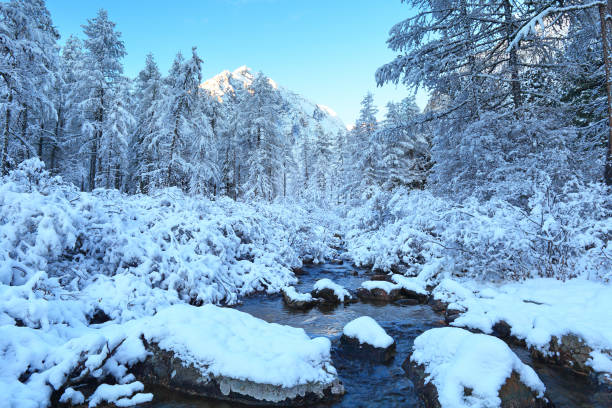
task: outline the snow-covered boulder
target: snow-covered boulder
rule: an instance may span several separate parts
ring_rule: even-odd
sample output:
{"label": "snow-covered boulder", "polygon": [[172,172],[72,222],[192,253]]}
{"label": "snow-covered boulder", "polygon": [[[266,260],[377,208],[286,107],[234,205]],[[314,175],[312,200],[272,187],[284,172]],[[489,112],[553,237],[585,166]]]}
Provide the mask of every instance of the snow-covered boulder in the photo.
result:
{"label": "snow-covered boulder", "polygon": [[319,300],[315,298],[309,293],[299,293],[293,286],[289,286],[282,289],[282,293],[284,302],[287,307],[294,309],[304,310],[309,309],[313,307],[317,304]]}
{"label": "snow-covered boulder", "polygon": [[390,302],[402,299],[414,304],[422,304],[427,302],[429,298],[429,294],[425,288],[425,284],[421,281],[415,278],[409,278],[396,274],[389,277],[389,280],[373,280],[363,282],[357,291],[357,295],[360,299],[374,301]]}
{"label": "snow-covered boulder", "polygon": [[357,289],[356,295],[363,300],[385,302],[391,302],[401,298],[401,292],[399,286],[391,282],[379,280],[373,280],[362,282],[361,287]]}
{"label": "snow-covered boulder", "polygon": [[317,281],[314,285],[311,294],[313,297],[322,299],[326,302],[332,304],[347,303],[351,302],[353,298],[349,291],[340,285],[336,284],[330,279],[325,278]]}
{"label": "snow-covered boulder", "polygon": [[494,335],[507,341],[527,347],[533,355],[547,362],[556,364],[597,377],[603,374],[612,376],[612,325],[607,324],[612,303],[612,285],[580,279],[572,279],[565,281],[538,278],[523,281],[484,285],[480,282],[460,282],[444,279],[433,291],[433,298],[447,304],[445,315],[447,323],[472,330]]}
{"label": "snow-covered boulder", "polygon": [[503,341],[492,336],[481,334],[475,334],[459,328],[446,327],[433,329],[427,331],[415,339],[412,352],[403,366],[414,384],[417,392],[427,407],[501,407],[510,408],[547,407],[552,406],[544,395],[545,387],[533,369],[523,363]]}
{"label": "snow-covered boulder", "polygon": [[331,363],[330,351],[331,343],[327,338],[321,337],[312,339],[301,329],[269,323],[242,312],[231,309],[208,305],[198,308],[186,305],[175,305],[160,312],[154,316],[134,324],[133,333],[140,332],[151,355],[135,372],[137,378],[145,384],[161,386],[195,395],[250,404],[277,404],[287,406],[309,405],[338,398],[345,392]]}
{"label": "snow-covered boulder", "polygon": [[387,362],[392,359],[395,353],[395,342],[375,320],[368,316],[363,316],[353,320],[345,325],[341,339],[341,343],[343,347],[343,351],[359,357],[382,362]]}

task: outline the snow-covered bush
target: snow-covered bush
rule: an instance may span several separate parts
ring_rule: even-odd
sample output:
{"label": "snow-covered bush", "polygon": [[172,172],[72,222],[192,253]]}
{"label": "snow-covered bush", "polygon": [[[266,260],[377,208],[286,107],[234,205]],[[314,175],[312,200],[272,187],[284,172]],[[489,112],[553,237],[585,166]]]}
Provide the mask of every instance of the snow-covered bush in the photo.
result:
{"label": "snow-covered bush", "polygon": [[112,318],[125,318],[154,313],[158,307],[179,302],[202,303],[235,303],[239,297],[258,291],[274,292],[296,281],[291,268],[300,266],[302,258],[321,260],[332,255],[333,233],[320,216],[293,205],[240,203],[226,198],[212,200],[188,196],[175,189],[162,190],[153,196],[138,195],[128,196],[113,190],[96,190],[92,193],[82,193],[48,174],[36,159],[25,162],[2,180],[0,187],[0,284],[10,286],[27,284],[41,271],[45,279],[39,276],[31,286],[41,289],[41,296],[50,299],[59,294],[87,299],[91,308],[101,309]]}
{"label": "snow-covered bush", "polygon": [[556,193],[545,183],[531,186],[531,193],[524,208],[498,198],[480,202],[473,197],[457,203],[437,196],[428,191],[397,191],[392,195],[382,193],[373,198],[362,207],[349,210],[347,241],[349,253],[357,263],[385,270],[398,269],[407,274],[419,274],[428,279],[449,276],[489,279],[517,279],[537,276],[554,277],[562,279],[580,276],[607,281],[612,278],[612,249],[609,242],[612,231],[612,199],[606,187],[600,184],[584,185],[574,182],[566,184],[561,193]]}

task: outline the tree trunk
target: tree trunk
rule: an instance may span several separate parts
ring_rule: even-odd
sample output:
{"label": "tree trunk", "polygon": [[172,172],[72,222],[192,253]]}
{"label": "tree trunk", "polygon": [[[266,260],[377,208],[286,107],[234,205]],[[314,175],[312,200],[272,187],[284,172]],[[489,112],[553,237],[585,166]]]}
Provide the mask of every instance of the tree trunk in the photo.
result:
{"label": "tree trunk", "polygon": [[607,7],[603,5],[599,5],[603,54],[605,70],[608,116],[608,147],[606,157],[606,161],[604,173],[604,178],[607,185],[612,185],[612,97],[611,70],[609,34],[608,29],[609,25],[605,16],[612,14],[612,0],[608,0]]}
{"label": "tree trunk", "polygon": [[96,174],[98,165],[98,148],[99,142],[102,137],[102,126],[104,111],[104,90],[100,88],[100,106],[94,117],[95,122],[97,122],[98,126],[94,133],[94,138],[92,141],[92,146],[90,154],[89,183],[89,190],[91,191],[95,189],[96,185]]}
{"label": "tree trunk", "polygon": [[63,120],[62,117],[63,113],[61,107],[59,107],[57,113],[57,118],[55,130],[55,139],[53,143],[53,146],[51,150],[50,161],[50,170],[55,173],[56,167],[56,159],[59,141],[60,141],[60,134],[61,124]]}
{"label": "tree trunk", "polygon": [[0,171],[0,175],[5,175],[8,171],[8,149],[10,129],[11,111],[10,104],[12,103],[13,97],[12,92],[10,92],[8,100],[8,105],[6,111],[4,137],[2,149],[2,161]]}
{"label": "tree trunk", "polygon": [[89,191],[95,190],[95,184],[97,164],[97,160],[98,152],[97,154],[98,146],[98,141],[100,137],[100,131],[96,129],[94,138],[92,141],[92,145],[90,154],[89,173]]}
{"label": "tree trunk", "polygon": [[177,116],[175,123],[174,131],[169,154],[169,161],[167,173],[167,183],[166,187],[170,186],[172,174],[172,164],[177,141],[178,143],[179,133],[178,129],[179,127],[179,116]]}
{"label": "tree trunk", "polygon": [[[509,67],[511,75],[511,87],[512,97],[515,108],[519,108],[522,103],[522,95],[521,86],[519,78],[519,73],[517,47],[511,47],[509,54]],[[509,0],[504,0],[504,14],[506,33],[506,40],[509,45],[511,43],[516,29],[514,18],[513,19],[512,6]]]}
{"label": "tree trunk", "polygon": [[23,117],[21,133],[21,140],[24,145],[26,154],[24,158],[29,158],[29,149],[27,143],[26,145],[27,138],[28,116],[28,107],[24,105],[23,113]]}

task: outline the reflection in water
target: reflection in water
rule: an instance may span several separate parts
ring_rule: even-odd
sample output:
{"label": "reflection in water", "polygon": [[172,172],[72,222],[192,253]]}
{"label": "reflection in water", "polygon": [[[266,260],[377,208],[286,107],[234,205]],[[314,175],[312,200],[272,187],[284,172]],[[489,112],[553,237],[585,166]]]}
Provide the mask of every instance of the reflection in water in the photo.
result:
{"label": "reflection in water", "polygon": [[[356,303],[330,310],[312,309],[308,311],[295,311],[284,306],[281,296],[258,295],[247,299],[236,308],[269,322],[303,328],[311,337],[324,336],[332,339],[332,360],[347,391],[342,401],[332,406],[337,407],[411,407],[420,405],[411,383],[401,367],[411,348],[414,338],[425,331],[439,324],[440,317],[427,306],[377,305],[366,303]],[[377,365],[365,361],[347,358],[338,350],[339,338],[345,323],[364,315],[374,318],[396,341],[396,357],[387,365]],[[587,408],[602,408],[606,406],[591,400],[594,390],[585,380],[567,375],[546,365],[531,362],[528,352],[518,349],[517,354],[527,363],[534,367],[547,387],[549,395],[558,408],[582,407]],[[345,287],[354,290],[367,278],[367,272],[360,270],[360,277],[352,276],[353,267],[344,265],[305,266],[306,275],[300,276],[300,281],[296,288],[302,292],[310,292],[315,281],[323,276],[328,277]],[[154,390],[156,403],[146,405],[153,408],[242,408],[243,405],[209,401],[181,396],[173,393]]]}

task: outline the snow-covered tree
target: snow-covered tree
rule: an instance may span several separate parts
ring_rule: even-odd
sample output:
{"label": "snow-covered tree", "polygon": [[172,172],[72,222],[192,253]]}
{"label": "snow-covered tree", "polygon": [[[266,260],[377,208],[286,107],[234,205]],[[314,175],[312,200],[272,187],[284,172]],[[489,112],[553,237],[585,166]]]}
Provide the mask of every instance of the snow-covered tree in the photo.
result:
{"label": "snow-covered tree", "polygon": [[59,36],[52,23],[50,15],[43,0],[13,0],[0,3],[0,41],[2,45],[0,52],[0,69],[2,78],[0,104],[0,110],[4,116],[0,152],[0,173],[6,173],[10,166],[26,158],[36,155],[42,156],[44,147],[53,144],[51,128],[56,117],[55,106],[52,95],[57,78],[58,64],[58,49],[55,44]]}
{"label": "snow-covered tree", "polygon": [[157,64],[152,54],[148,54],[145,61],[145,67],[139,73],[135,81],[135,113],[137,124],[131,142],[132,157],[130,159],[131,176],[134,185],[129,190],[147,192],[150,184],[160,185],[159,179],[156,183],[151,181],[154,176],[159,152],[156,144],[162,112],[158,111],[165,94],[164,84]]}
{"label": "snow-covered tree", "polygon": [[110,129],[104,125],[112,105],[116,102],[113,98],[117,95],[116,88],[123,71],[121,60],[126,54],[124,43],[121,39],[121,33],[115,30],[116,24],[109,20],[107,11],[101,9],[93,19],[89,19],[82,29],[86,37],[84,44],[86,51],[84,56],[85,60],[76,86],[79,90],[81,116],[80,120],[82,132],[81,153],[89,156],[87,188],[93,190],[100,181],[98,170],[102,168],[107,168],[109,164],[102,162],[107,159],[100,155],[100,149],[108,150],[107,146],[101,147],[100,143],[113,140],[104,133]]}
{"label": "snow-covered tree", "polygon": [[400,186],[412,188],[423,186],[426,178],[429,159],[428,143],[418,129],[416,124],[419,112],[413,98],[407,98],[399,103],[388,102],[386,117],[379,131],[375,137],[375,141],[380,145],[381,154],[380,171],[380,183],[386,190],[392,190]]}
{"label": "snow-covered tree", "polygon": [[271,200],[276,197],[279,191],[278,184],[278,164],[282,162],[280,156],[282,135],[279,122],[280,101],[276,91],[272,86],[268,78],[260,72],[255,78],[250,88],[248,96],[241,103],[241,119],[247,139],[248,150],[246,154],[247,164],[247,174],[243,189],[247,197],[256,197]]}

